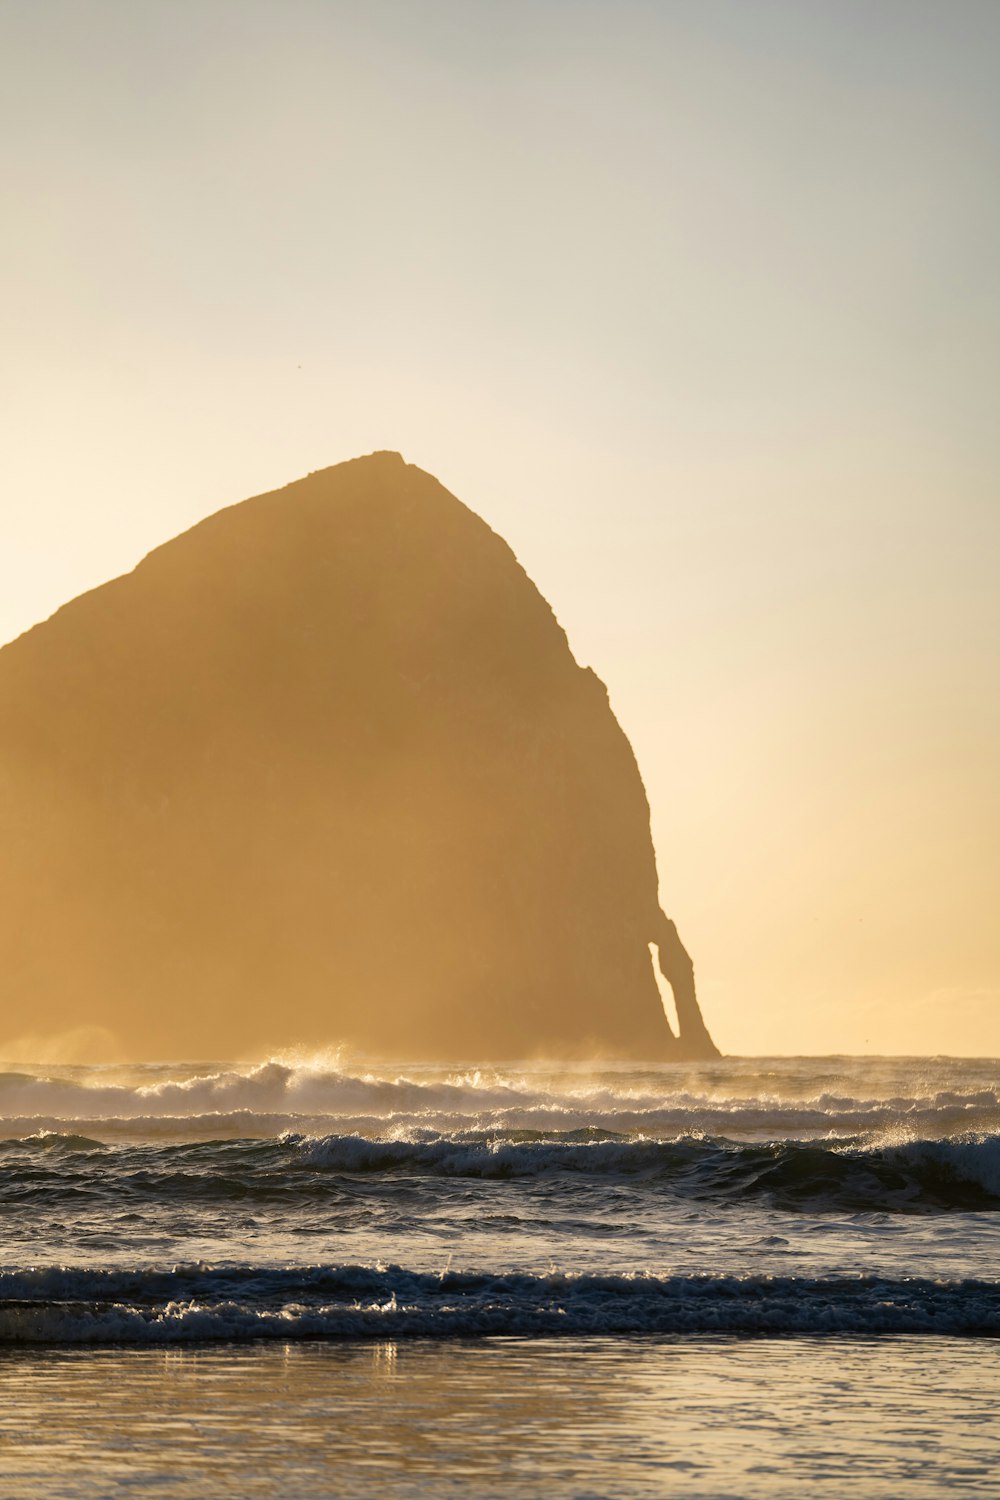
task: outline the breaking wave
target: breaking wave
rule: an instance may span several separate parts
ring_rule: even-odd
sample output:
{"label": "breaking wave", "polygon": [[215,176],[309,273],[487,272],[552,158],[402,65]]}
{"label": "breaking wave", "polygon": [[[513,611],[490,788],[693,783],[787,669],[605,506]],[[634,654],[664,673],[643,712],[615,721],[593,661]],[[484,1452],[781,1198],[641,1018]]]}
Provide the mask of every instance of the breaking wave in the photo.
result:
{"label": "breaking wave", "polygon": [[373,1139],[357,1135],[312,1136],[293,1133],[275,1139],[207,1140],[194,1143],[109,1145],[85,1136],[45,1132],[0,1143],[0,1205],[102,1197],[119,1205],[138,1202],[201,1203],[240,1199],[274,1206],[286,1199],[323,1201],[351,1178],[396,1179],[574,1180],[619,1183],[633,1191],[738,1205],[751,1200],[788,1212],[909,1214],[1000,1210],[1000,1135],[894,1143],[790,1140],[762,1143],[685,1136],[671,1141],[613,1137],[589,1130],[565,1134],[500,1136],[473,1132],[442,1137],[430,1132]]}
{"label": "breaking wave", "polygon": [[72,1122],[81,1133],[98,1136],[143,1134],[150,1137],[273,1135],[288,1129],[369,1133],[422,1127],[448,1133],[473,1130],[566,1132],[590,1127],[616,1134],[639,1133],[664,1138],[693,1133],[758,1139],[859,1136],[892,1130],[922,1139],[1000,1131],[1000,1086],[943,1088],[916,1093],[882,1092],[875,1097],[856,1097],[831,1089],[783,1094],[787,1077],[763,1075],[764,1087],[752,1093],[732,1091],[750,1082],[745,1072],[716,1068],[619,1071],[616,1075],[471,1070],[428,1077],[347,1068],[331,1063],[296,1064],[273,1060],[259,1065],[196,1070],[148,1066],[126,1079],[112,1069],[63,1069],[61,1076],[36,1076],[28,1072],[0,1072],[0,1117],[10,1134],[40,1129],[58,1132]]}
{"label": "breaking wave", "polygon": [[498,1334],[913,1334],[1000,1335],[1000,1280],[994,1276],[1000,1223],[1000,1064],[986,1059],[734,1059],[702,1065],[394,1069],[331,1056],[247,1065],[192,1063],[30,1068],[0,1073],[0,1267],[0,1344],[170,1343],[207,1340],[434,1337]]}
{"label": "breaking wave", "polygon": [[264,1339],[520,1336],[564,1334],[866,1335],[889,1334],[1000,1335],[1000,1286],[978,1280],[950,1282],[927,1279],[742,1277],[445,1272],[422,1273],[396,1266],[334,1266],[291,1269],[194,1265],[165,1270],[110,1271],[61,1269],[0,1271],[0,1344],[156,1343]]}
{"label": "breaking wave", "polygon": [[815,1211],[929,1211],[945,1209],[1000,1208],[1000,1135],[949,1141],[924,1141],[878,1147],[790,1141],[759,1145],[689,1137],[670,1142],[641,1140],[512,1141],[508,1140],[372,1141],[355,1137],[335,1137],[299,1143],[304,1162],[329,1170],[359,1172],[402,1172],[461,1177],[519,1178],[567,1172],[645,1180],[692,1198],[743,1199],[752,1194],[785,1209],[803,1207]]}

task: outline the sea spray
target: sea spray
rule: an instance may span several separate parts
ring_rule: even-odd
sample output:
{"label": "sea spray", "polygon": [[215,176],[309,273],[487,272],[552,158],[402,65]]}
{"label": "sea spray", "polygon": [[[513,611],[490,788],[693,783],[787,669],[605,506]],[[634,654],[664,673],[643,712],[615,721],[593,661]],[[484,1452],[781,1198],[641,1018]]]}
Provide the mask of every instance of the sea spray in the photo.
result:
{"label": "sea spray", "polygon": [[260,1062],[15,1068],[0,1078],[0,1314],[6,1339],[70,1341],[354,1337],[406,1333],[652,1332],[993,1332],[1000,1246],[1000,1070],[988,1060],[735,1059],[693,1067],[508,1065],[488,1068],[404,1068],[341,1056],[285,1057]]}

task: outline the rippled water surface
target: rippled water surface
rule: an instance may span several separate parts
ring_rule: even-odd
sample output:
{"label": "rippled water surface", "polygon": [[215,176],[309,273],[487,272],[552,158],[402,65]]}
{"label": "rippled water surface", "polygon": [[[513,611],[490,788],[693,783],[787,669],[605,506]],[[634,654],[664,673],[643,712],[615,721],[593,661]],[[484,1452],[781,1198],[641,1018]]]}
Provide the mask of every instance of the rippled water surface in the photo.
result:
{"label": "rippled water surface", "polygon": [[693,1497],[907,1496],[996,1495],[1000,1455],[1000,1345],[936,1339],[665,1340],[599,1339],[376,1342],[372,1344],[292,1344],[251,1348],[51,1350],[0,1356],[0,1471],[8,1500],[31,1500],[40,1495],[75,1500],[130,1494],[194,1497],[410,1496]]}

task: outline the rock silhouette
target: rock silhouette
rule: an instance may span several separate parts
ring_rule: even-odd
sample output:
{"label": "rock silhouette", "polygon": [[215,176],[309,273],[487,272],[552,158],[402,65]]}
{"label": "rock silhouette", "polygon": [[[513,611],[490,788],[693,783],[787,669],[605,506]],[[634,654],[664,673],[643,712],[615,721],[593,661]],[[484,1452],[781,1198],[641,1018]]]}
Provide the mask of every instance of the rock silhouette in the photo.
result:
{"label": "rock silhouette", "polygon": [[[0,1042],[85,1025],[106,1028],[122,1055],[169,1058],[252,1056],[284,1044],[344,1044],[399,1059],[694,1058],[717,1055],[699,1014],[690,959],[660,909],[646,795],[630,746],[593,671],[577,666],[557,620],[504,541],[430,476],[391,453],[373,453],[219,512],[148,555],[133,572],[80,597],[0,651]],[[670,1030],[652,971],[650,942],[675,993],[680,1036]]]}

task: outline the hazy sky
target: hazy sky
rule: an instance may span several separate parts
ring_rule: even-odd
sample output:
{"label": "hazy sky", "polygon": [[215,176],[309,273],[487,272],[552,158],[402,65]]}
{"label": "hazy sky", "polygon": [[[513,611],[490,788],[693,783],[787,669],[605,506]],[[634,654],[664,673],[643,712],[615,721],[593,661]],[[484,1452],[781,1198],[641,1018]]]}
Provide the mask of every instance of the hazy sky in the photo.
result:
{"label": "hazy sky", "polygon": [[0,266],[0,640],[6,640],[212,510],[357,454],[388,446],[433,472],[508,540],[567,628],[576,656],[604,676],[649,788],[665,904],[693,953],[708,1021],[724,1051],[1000,1051],[1000,88],[1000,4],[995,0],[352,0],[0,0]]}

